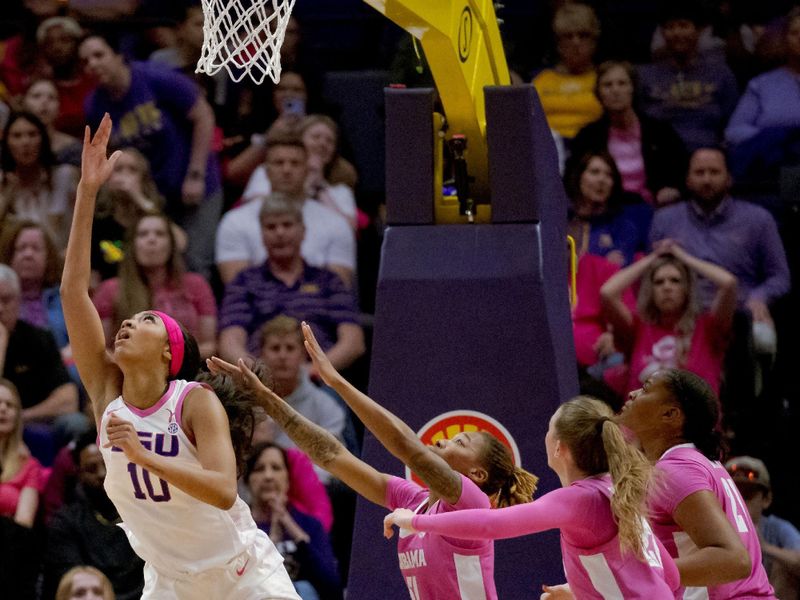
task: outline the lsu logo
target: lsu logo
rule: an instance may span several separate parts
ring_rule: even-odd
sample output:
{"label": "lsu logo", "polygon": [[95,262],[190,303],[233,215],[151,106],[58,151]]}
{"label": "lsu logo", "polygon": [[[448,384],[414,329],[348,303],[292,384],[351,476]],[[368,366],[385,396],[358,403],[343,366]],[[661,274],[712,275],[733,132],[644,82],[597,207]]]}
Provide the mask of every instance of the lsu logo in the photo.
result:
{"label": "lsu logo", "polygon": [[[495,437],[508,448],[511,453],[515,465],[519,466],[521,462],[520,454],[516,443],[510,433],[499,421],[488,415],[477,411],[467,410],[457,410],[445,413],[432,419],[417,432],[418,437],[425,445],[432,445],[441,439],[451,439],[461,432],[487,432]],[[425,484],[406,466],[406,479],[409,479],[421,485]]]}

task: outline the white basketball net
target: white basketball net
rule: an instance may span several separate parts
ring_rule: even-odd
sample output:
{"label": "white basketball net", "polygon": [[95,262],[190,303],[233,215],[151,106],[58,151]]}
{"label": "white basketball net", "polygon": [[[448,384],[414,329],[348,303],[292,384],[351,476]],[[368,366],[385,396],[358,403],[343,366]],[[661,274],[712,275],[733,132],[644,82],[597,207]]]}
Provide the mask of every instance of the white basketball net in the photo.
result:
{"label": "white basketball net", "polygon": [[268,76],[277,84],[281,74],[280,51],[286,29],[295,0],[201,0],[204,16],[204,42],[196,72],[213,76],[224,67],[234,81],[239,81],[247,75],[258,85]]}

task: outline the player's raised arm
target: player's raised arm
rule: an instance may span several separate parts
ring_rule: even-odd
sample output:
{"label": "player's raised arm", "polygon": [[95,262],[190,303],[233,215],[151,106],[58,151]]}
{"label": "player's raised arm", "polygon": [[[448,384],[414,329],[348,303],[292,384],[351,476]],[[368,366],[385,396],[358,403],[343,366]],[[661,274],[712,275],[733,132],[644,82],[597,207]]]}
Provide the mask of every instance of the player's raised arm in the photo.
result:
{"label": "player's raised arm", "polygon": [[91,270],[90,261],[92,224],[97,193],[113,170],[114,164],[119,156],[119,151],[107,159],[107,149],[112,127],[110,116],[105,115],[93,138],[87,125],[85,132],[82,155],[81,178],[78,185],[73,219],[66,254],[61,286],[62,305],[73,354],[79,373],[93,403],[97,422],[108,401],[116,395],[113,390],[109,396],[108,383],[114,384],[117,370],[107,355],[103,330],[99,316],[89,296]]}
{"label": "player's raised arm", "polygon": [[305,339],[305,346],[317,371],[325,383],[335,390],[355,413],[365,426],[391,454],[400,460],[415,472],[428,486],[435,493],[450,503],[457,502],[461,494],[461,477],[446,461],[428,449],[409,426],[395,415],[358,390],[338,373],[318,343],[309,325],[304,322],[302,328]]}

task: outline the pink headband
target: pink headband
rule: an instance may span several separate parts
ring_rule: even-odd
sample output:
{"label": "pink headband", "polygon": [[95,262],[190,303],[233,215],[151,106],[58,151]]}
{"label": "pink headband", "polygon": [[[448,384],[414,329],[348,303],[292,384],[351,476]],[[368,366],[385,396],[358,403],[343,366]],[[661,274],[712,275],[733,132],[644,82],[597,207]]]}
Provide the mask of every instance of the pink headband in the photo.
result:
{"label": "pink headband", "polygon": [[169,375],[174,378],[180,370],[184,356],[184,339],[182,331],[177,321],[165,313],[153,310],[151,313],[157,315],[162,321],[166,329],[168,336],[168,341],[171,353],[171,359],[169,369]]}

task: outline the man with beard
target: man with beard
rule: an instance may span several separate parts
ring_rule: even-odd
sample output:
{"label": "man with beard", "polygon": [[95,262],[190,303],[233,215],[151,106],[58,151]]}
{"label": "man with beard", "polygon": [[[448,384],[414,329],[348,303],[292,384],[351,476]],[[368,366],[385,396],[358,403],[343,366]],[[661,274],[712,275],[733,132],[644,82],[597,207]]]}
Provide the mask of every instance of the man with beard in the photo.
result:
{"label": "man with beard", "polygon": [[131,548],[125,533],[118,525],[120,518],[116,509],[106,494],[103,485],[106,473],[104,462],[96,442],[97,434],[93,429],[77,439],[73,453],[73,458],[78,469],[78,483],[74,501],[58,510],[48,528],[44,565],[44,598],[52,598],[61,577],[72,567],[86,565],[96,567],[111,580],[117,600],[130,600],[141,597],[143,586],[143,563]]}

